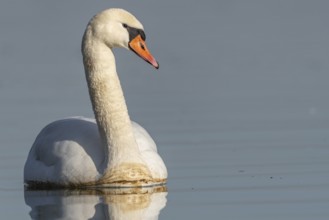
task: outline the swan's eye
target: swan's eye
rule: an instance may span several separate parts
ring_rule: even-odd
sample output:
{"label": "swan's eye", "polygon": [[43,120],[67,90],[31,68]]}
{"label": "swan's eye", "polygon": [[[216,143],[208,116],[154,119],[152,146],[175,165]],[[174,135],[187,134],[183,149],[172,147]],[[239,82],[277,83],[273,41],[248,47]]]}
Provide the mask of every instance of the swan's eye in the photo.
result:
{"label": "swan's eye", "polygon": [[128,28],[128,25],[124,23],[122,24],[124,28]]}

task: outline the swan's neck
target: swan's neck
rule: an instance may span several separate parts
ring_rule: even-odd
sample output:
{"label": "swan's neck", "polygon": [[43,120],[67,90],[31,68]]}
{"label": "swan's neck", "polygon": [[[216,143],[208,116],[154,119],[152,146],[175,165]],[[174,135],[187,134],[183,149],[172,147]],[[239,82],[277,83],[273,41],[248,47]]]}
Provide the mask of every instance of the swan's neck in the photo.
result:
{"label": "swan's neck", "polygon": [[126,104],[118,76],[116,71],[115,60],[112,50],[99,40],[89,36],[87,31],[85,34],[82,46],[83,59],[88,87],[91,100],[95,116],[104,148],[105,155],[104,160],[104,171],[105,173],[111,169],[123,163],[136,163],[140,162],[139,151],[134,135]]}

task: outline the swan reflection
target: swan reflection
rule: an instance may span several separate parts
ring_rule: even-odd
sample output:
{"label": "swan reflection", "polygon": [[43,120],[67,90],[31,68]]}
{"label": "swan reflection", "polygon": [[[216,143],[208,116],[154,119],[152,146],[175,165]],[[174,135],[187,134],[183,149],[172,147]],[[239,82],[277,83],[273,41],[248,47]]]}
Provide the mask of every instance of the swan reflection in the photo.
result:
{"label": "swan reflection", "polygon": [[140,220],[154,220],[158,219],[160,210],[164,208],[166,204],[166,196],[167,194],[165,186],[150,188],[145,188],[109,189],[75,190],[33,191],[25,191],[24,194],[26,204],[31,207],[30,215],[32,219],[108,219],[115,220],[119,219]]}

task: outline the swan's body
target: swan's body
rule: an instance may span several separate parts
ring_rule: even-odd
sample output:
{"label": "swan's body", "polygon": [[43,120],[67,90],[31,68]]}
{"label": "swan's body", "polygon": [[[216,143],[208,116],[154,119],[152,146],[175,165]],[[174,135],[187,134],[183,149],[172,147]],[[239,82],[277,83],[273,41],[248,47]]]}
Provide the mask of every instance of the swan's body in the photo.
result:
{"label": "swan's body", "polygon": [[158,154],[155,143],[145,130],[139,125],[130,120],[116,69],[114,56],[111,49],[115,47],[121,47],[133,50],[137,54],[158,69],[158,64],[146,48],[143,27],[139,21],[131,14],[121,9],[109,9],[98,14],[89,22],[84,35],[82,45],[82,50],[86,76],[90,96],[96,120],[80,117],[63,119],[50,123],[40,132],[35,141],[28,156],[24,170],[24,179],[29,187],[43,187],[47,186],[70,187],[82,187],[100,185],[121,187],[132,186],[146,186],[166,183],[167,171],[161,158]]}

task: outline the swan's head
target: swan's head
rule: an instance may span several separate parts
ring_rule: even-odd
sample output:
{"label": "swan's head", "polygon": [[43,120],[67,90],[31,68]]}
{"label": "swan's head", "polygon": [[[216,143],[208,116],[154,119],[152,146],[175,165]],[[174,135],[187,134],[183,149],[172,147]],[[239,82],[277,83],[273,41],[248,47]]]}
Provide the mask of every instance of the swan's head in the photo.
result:
{"label": "swan's head", "polygon": [[130,13],[122,9],[113,8],[101,12],[92,18],[87,28],[91,33],[93,37],[100,40],[106,44],[110,48],[118,47],[125,48],[134,52],[139,56],[156,68],[160,68],[158,63],[149,51],[146,46],[145,40],[146,38],[144,31],[143,25]]}

